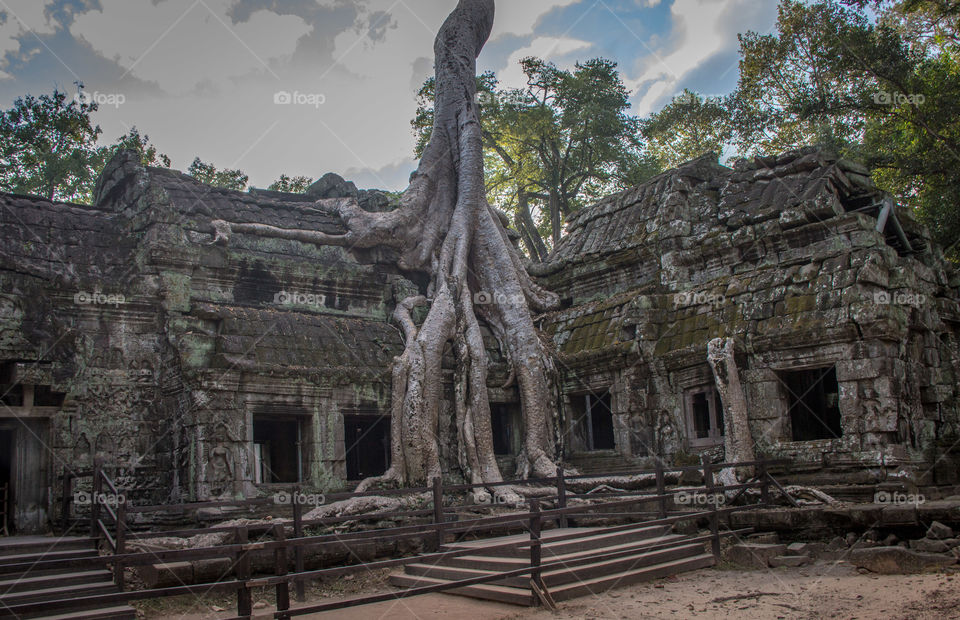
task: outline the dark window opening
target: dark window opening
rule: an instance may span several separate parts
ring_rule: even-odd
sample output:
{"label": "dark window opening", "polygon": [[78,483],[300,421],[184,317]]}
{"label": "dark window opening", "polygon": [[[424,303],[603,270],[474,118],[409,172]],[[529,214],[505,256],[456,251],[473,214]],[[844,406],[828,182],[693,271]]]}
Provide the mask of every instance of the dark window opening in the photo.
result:
{"label": "dark window opening", "polygon": [[685,401],[687,415],[688,437],[688,444],[692,447],[701,447],[715,445],[721,443],[724,435],[724,422],[722,402],[716,389],[711,385],[687,390]]}
{"label": "dark window opening", "polygon": [[255,483],[293,483],[302,481],[303,469],[301,455],[302,423],[296,418],[279,419],[272,417],[254,416],[253,422],[255,473]]}
{"label": "dark window opening", "polygon": [[781,372],[780,377],[784,387],[789,405],[788,413],[790,418],[793,441],[806,441],[838,438],[842,436],[841,416],[839,406],[839,387],[835,367]]}
{"label": "dark window opening", "polygon": [[12,516],[14,504],[13,497],[14,435],[16,431],[0,429],[0,532],[6,527],[6,532],[13,533],[13,521]]}
{"label": "dark window opening", "polygon": [[11,407],[23,407],[23,396],[24,392],[22,384],[8,385],[0,386],[0,402],[5,405]]}
{"label": "dark window opening", "polygon": [[39,407],[61,407],[65,398],[65,393],[57,392],[51,390],[50,386],[40,385],[34,386],[34,406]]}
{"label": "dark window opening", "polygon": [[361,480],[368,477],[381,475],[389,468],[391,456],[390,451],[390,418],[386,416],[354,415],[344,415],[344,434],[347,480]]}
{"label": "dark window opening", "polygon": [[616,446],[613,424],[613,418],[610,393],[607,392],[599,396],[591,394],[571,397],[574,413],[574,427],[581,443],[587,451],[614,450]]}
{"label": "dark window opening", "polygon": [[520,447],[519,443],[521,435],[520,424],[520,415],[517,406],[505,404],[491,404],[491,419],[494,453],[496,455],[513,455],[519,452]]}

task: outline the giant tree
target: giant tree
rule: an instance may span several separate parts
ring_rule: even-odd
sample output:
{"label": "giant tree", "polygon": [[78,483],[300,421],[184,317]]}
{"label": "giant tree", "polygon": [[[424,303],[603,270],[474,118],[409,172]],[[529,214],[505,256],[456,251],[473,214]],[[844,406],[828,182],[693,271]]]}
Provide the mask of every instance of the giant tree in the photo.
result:
{"label": "giant tree", "polygon": [[[505,219],[487,203],[484,182],[483,138],[476,102],[476,59],[493,28],[494,0],[461,0],[441,28],[435,41],[436,97],[432,131],[418,167],[395,210],[382,213],[364,212],[354,199],[320,200],[315,206],[339,217],[346,231],[338,236],[305,229],[283,229],[263,224],[214,222],[215,242],[228,243],[231,235],[246,234],[292,239],[307,243],[362,248],[378,247],[395,253],[398,269],[422,273],[429,282],[421,294],[397,300],[394,316],[405,337],[405,349],[394,361],[392,372],[392,465],[383,477],[364,481],[363,489],[377,482],[417,484],[441,475],[438,427],[443,386],[440,362],[449,343],[456,362],[454,399],[460,467],[472,483],[494,483],[502,480],[494,455],[487,389],[488,361],[481,330],[481,320],[492,329],[510,365],[523,408],[524,443],[518,458],[519,476],[555,474],[557,442],[555,394],[551,386],[552,363],[533,321],[532,310],[541,311],[556,306],[556,296],[539,288],[526,273],[519,254],[507,235]],[[415,321],[417,307],[427,307],[425,318]]]}

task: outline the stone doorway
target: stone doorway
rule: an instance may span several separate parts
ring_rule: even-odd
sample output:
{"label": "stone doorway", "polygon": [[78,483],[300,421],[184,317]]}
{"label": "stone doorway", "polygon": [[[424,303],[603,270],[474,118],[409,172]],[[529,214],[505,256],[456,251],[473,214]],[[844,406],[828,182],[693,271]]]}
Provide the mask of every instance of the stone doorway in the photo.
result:
{"label": "stone doorway", "polygon": [[382,475],[390,465],[390,418],[385,416],[353,415],[344,415],[344,434],[347,480],[361,480],[368,477]]}

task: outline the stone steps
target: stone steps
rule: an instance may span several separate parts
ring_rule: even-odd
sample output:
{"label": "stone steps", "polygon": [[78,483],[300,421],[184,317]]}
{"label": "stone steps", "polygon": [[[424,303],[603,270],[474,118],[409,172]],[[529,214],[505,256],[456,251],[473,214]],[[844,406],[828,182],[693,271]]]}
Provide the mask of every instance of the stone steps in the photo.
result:
{"label": "stone steps", "polygon": [[[602,528],[572,528],[549,530],[542,534],[542,564],[563,563],[543,570],[541,578],[553,599],[558,601],[601,592],[614,587],[663,577],[686,571],[713,566],[716,559],[706,552],[704,542],[691,542],[688,537],[670,534],[665,526],[640,526],[626,530],[607,532]],[[444,550],[476,548],[477,554],[444,559],[434,564],[418,563],[406,565],[404,573],[394,574],[390,578],[392,585],[409,588],[436,585],[496,574],[529,566],[529,548],[488,549],[493,546],[515,541],[519,544],[530,540],[527,534],[485,540],[445,545]],[[446,592],[470,597],[532,607],[536,602],[530,586],[530,577],[521,575],[502,579],[489,583],[460,587]],[[571,534],[580,534],[569,540],[549,540]],[[607,554],[618,554],[610,558],[596,558]]]}
{"label": "stone steps", "polygon": [[94,558],[98,555],[94,539],[81,537],[59,538],[35,537],[14,537],[0,542],[0,615],[26,619],[67,620],[83,618],[97,620],[131,620],[136,618],[135,609],[126,605],[99,606],[88,603],[77,603],[78,599],[117,592],[111,572],[99,566],[95,568],[34,569],[29,566],[45,560]]}

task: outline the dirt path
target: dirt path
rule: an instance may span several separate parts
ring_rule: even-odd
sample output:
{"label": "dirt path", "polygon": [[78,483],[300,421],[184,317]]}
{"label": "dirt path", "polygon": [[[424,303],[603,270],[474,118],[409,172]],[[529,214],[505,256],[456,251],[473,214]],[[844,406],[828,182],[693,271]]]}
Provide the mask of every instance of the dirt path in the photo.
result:
{"label": "dirt path", "polygon": [[[862,574],[846,563],[819,563],[810,567],[759,571],[711,569],[687,573],[676,577],[616,589],[600,595],[563,602],[557,613],[440,594],[432,594],[302,617],[320,620],[471,620],[636,619],[687,618],[753,620],[763,619],[920,620],[960,619],[960,571],[921,575],[893,576]],[[195,608],[183,611],[168,609],[162,617],[195,620],[223,617],[224,614]],[[392,591],[385,583],[386,572],[363,584],[362,592],[368,594]],[[328,593],[309,602],[316,603],[356,597],[361,594],[348,587],[349,592]]]}

